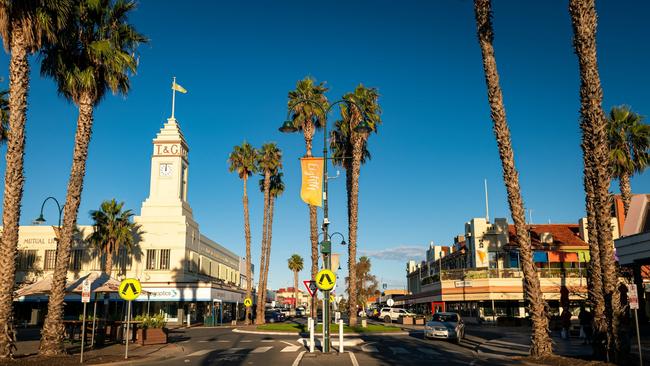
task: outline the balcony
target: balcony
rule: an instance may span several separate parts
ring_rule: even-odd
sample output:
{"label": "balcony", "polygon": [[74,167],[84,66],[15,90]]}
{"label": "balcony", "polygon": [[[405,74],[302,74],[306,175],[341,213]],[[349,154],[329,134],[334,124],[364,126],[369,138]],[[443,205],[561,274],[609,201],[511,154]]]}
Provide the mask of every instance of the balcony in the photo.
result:
{"label": "balcony", "polygon": [[[491,269],[486,268],[482,269],[464,269],[442,270],[442,280],[461,280],[476,279],[499,278],[523,278],[523,272],[519,269]],[[537,272],[540,278],[577,278],[586,277],[587,273],[586,268],[537,268]],[[434,276],[435,280],[438,280],[438,276]]]}

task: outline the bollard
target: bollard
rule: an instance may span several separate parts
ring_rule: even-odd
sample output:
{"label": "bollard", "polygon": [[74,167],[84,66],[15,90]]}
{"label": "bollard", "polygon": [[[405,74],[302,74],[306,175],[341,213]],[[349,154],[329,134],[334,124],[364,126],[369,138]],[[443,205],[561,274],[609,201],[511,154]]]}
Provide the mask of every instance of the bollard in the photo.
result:
{"label": "bollard", "polygon": [[310,324],[309,323],[310,331],[310,353],[312,353],[314,352],[315,344],[314,332],[315,332],[314,320],[313,318],[309,318]]}
{"label": "bollard", "polygon": [[339,353],[343,353],[344,352],[343,339],[343,327],[344,327],[342,319],[339,319]]}

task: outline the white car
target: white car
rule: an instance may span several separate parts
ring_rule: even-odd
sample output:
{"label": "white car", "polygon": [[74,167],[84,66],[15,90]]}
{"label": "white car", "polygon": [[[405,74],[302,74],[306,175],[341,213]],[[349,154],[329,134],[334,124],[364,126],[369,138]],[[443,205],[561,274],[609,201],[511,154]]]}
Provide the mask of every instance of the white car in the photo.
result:
{"label": "white car", "polygon": [[399,308],[382,308],[379,315],[379,319],[383,319],[385,322],[389,322],[398,321],[400,317],[407,316],[415,316],[416,314],[407,311],[407,310]]}
{"label": "white car", "polygon": [[426,323],[424,333],[424,338],[435,338],[453,340],[458,343],[464,337],[465,329],[464,323],[459,314],[450,312],[440,312],[433,315],[432,320]]}

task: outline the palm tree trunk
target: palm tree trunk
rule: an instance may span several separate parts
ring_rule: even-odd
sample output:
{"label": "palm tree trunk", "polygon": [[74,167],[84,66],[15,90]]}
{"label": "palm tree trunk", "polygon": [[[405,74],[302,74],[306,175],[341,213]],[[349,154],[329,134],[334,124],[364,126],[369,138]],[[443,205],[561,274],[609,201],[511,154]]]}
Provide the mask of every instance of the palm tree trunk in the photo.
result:
{"label": "palm tree trunk", "polygon": [[[243,197],[244,219],[244,226],[246,246],[246,277],[247,281],[246,286],[246,298],[251,300],[252,288],[251,259],[251,235],[250,226],[249,211],[247,191],[247,184],[248,176],[245,175],[243,178]],[[245,323],[246,325],[250,324],[251,314],[251,307],[245,307]]]}
{"label": "palm tree trunk", "polygon": [[297,309],[298,305],[298,271],[295,271],[294,269],[294,298],[295,300],[294,305],[294,309]]}
{"label": "palm tree trunk", "polygon": [[268,255],[267,251],[268,231],[269,195],[270,187],[270,171],[266,170],[264,173],[264,194],[263,223],[262,243],[261,247],[260,268],[259,279],[258,283],[257,304],[256,324],[260,325],[265,323],[265,316],[264,312],[265,308],[264,299],[264,293],[266,292],[265,285],[266,259],[264,258]]}
{"label": "palm tree trunk", "polygon": [[267,290],[269,268],[270,266],[270,258],[272,239],[273,213],[274,215],[274,196],[271,194],[269,197],[269,208],[267,228],[266,246],[265,263],[264,286],[265,290],[263,296],[264,303],[266,303],[267,297],[266,288]]}
{"label": "palm tree trunk", "polygon": [[39,354],[48,356],[66,353],[63,342],[65,330],[62,322],[63,310],[63,302],[65,294],[65,288],[74,231],[76,227],[78,211],[81,199],[89,145],[92,133],[93,113],[93,99],[87,94],[83,94],[79,102],[79,114],[76,131],[72,165],[64,209],[62,236],[57,248],[57,255],[53,277],[51,293],[49,298],[47,315],[43,328]]}
{"label": "palm tree trunk", "polygon": [[[358,221],[358,206],[359,182],[362,152],[364,138],[365,137],[353,132],[352,139],[353,146],[350,181],[345,184],[349,184],[348,201],[349,216],[348,223],[349,242],[348,247],[348,257],[349,285],[348,287],[349,301],[348,313],[349,317],[349,325],[353,327],[357,325],[357,310],[358,302],[357,285],[356,256]],[[346,172],[346,181],[348,175]]]}
{"label": "palm tree trunk", "polygon": [[624,213],[626,217],[628,212],[632,196],[631,186],[630,181],[630,175],[626,174],[622,174],[619,180],[619,186],[624,206]]}
{"label": "palm tree trunk", "polygon": [[105,272],[108,276],[110,278],[112,274],[113,256],[112,250],[109,249],[106,254],[106,261],[105,268]]}
{"label": "palm tree trunk", "polygon": [[545,302],[541,291],[540,284],[533,262],[531,245],[525,222],[525,215],[514,158],[509,129],[506,117],[493,46],[493,32],[491,20],[491,0],[475,0],[475,12],[478,31],[478,37],[481,48],[485,75],[492,120],[502,166],[504,182],[507,190],[509,205],[516,232],[515,239],[520,251],[524,276],[524,285],[529,304],[529,310],[532,322],[532,335],[530,352],[532,356],[546,356],[552,354],[552,344],[549,336],[548,321],[545,312]]}
{"label": "palm tree trunk", "polygon": [[575,52],[578,57],[581,82],[580,88],[581,106],[581,126],[583,134],[592,132],[593,150],[593,165],[594,173],[593,186],[595,198],[595,215],[603,284],[603,295],[605,302],[605,314],[607,325],[608,341],[607,348],[609,353],[614,352],[615,360],[620,354],[621,343],[618,334],[620,317],[620,294],[617,287],[618,283],[618,277],[613,249],[614,245],[611,230],[611,209],[609,195],[610,179],[608,161],[609,154],[605,126],[606,122],[605,115],[602,109],[602,89],[597,65],[596,36],[597,18],[594,0],[570,0],[569,11],[571,16],[574,35],[574,42]]}
{"label": "palm tree trunk", "polygon": [[0,324],[4,324],[0,327],[0,358],[11,358],[15,349],[15,332],[12,320],[12,307],[15,271],[20,213],[24,182],[23,168],[25,143],[25,128],[27,104],[27,97],[29,85],[29,66],[25,44],[25,38],[20,24],[12,24],[13,30],[11,40],[11,56],[9,68],[10,80],[9,107],[9,126],[7,146],[3,211],[3,227],[0,251]]}

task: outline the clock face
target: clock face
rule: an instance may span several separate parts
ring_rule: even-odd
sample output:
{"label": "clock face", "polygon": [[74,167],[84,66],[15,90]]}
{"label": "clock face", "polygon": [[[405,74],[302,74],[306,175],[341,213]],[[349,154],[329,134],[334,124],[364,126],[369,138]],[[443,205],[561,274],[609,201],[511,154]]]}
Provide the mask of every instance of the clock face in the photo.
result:
{"label": "clock face", "polygon": [[172,164],[166,163],[161,163],[159,167],[159,175],[162,176],[171,176],[172,174]]}

